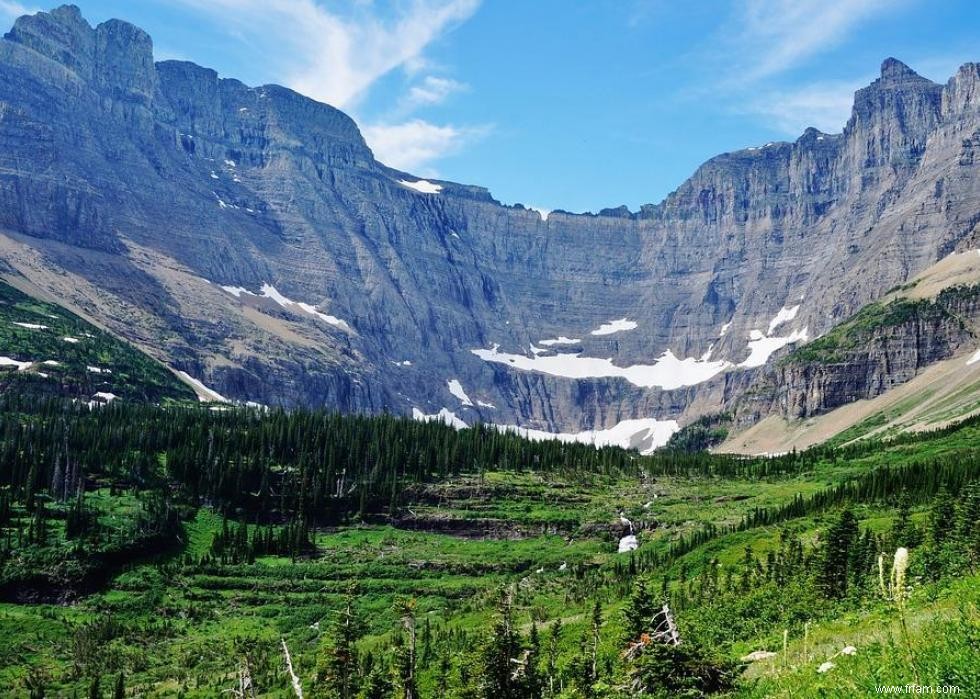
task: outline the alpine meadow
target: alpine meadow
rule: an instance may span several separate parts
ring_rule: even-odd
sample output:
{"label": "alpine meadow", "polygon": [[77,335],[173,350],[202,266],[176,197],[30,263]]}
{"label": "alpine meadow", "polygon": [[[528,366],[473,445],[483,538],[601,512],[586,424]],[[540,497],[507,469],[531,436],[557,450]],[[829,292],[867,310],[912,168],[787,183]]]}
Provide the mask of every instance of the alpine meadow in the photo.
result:
{"label": "alpine meadow", "polygon": [[[980,696],[980,63],[959,61],[946,82],[934,82],[893,57],[859,84],[830,78],[891,42],[933,70],[963,45],[975,52],[980,16],[965,2],[959,23],[915,0],[726,0],[705,11],[634,0],[612,3],[302,0],[97,0],[43,9],[0,2],[0,194],[0,697],[86,699],[625,699],[633,697],[853,697],[901,694]],[[528,166],[512,176],[532,196],[588,197],[583,161],[637,184],[627,157],[654,171],[688,167],[675,154],[704,123],[734,147],[755,128],[801,135],[712,156],[659,202],[582,213],[500,201],[485,187],[443,178],[465,167],[507,181],[504,150],[524,148]],[[255,87],[178,57],[198,54],[273,83]],[[556,21],[532,56],[520,39],[547,12]],[[559,94],[571,74],[593,98],[572,110]],[[539,158],[529,142],[580,133],[560,152]],[[520,102],[546,67],[548,100]],[[637,139],[626,124],[652,120]],[[472,126],[473,110],[499,121]],[[821,131],[830,110],[842,129]],[[647,81],[632,95],[619,81]],[[680,134],[669,145],[655,126]],[[513,55],[490,55],[503,40]]]}

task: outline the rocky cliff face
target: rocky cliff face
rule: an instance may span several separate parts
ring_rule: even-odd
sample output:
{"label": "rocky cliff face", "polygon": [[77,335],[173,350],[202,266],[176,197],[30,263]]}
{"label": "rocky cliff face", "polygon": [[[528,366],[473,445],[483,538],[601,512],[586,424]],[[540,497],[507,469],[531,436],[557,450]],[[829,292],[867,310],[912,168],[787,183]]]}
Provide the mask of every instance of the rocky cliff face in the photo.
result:
{"label": "rocky cliff face", "polygon": [[954,286],[943,291],[934,299],[895,299],[885,303],[873,303],[822,337],[793,351],[774,365],[765,377],[736,402],[737,423],[744,426],[773,413],[792,418],[808,418],[858,400],[869,400],[912,379],[926,367],[977,346],[980,333],[980,286]]}
{"label": "rocky cliff face", "polygon": [[941,87],[889,58],[879,79],[856,95],[854,113],[841,135],[807,130],[798,140],[724,154],[706,163],[663,202],[634,213],[615,208],[593,216],[538,212],[498,203],[482,187],[425,181],[377,163],[352,120],[339,111],[277,86],[249,87],[188,62],[153,62],[148,35],[121,21],[90,27],[73,6],[19,19],[0,44],[0,247],[8,266],[105,326],[231,398],[283,405],[327,405],[347,410],[437,413],[444,408],[466,422],[481,420],[567,433],[612,427],[628,420],[651,441],[656,420],[684,419],[713,409],[747,389],[766,363],[788,348],[814,337],[954,249],[977,245],[980,216],[980,172],[974,154],[980,139],[980,74],[972,63]]}

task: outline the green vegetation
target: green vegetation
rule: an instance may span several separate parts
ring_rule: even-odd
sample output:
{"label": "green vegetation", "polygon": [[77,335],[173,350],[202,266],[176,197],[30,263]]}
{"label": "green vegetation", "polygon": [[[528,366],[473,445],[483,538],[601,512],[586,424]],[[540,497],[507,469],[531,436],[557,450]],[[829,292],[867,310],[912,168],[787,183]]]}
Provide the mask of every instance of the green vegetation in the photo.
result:
{"label": "green vegetation", "polygon": [[732,422],[732,415],[725,413],[702,416],[673,434],[665,446],[665,450],[692,453],[705,451],[723,442],[727,439]]}
{"label": "green vegetation", "polygon": [[[443,425],[382,417],[116,403],[92,411],[71,402],[0,396],[0,624],[0,683],[13,696],[214,696],[241,691],[243,696],[294,697],[286,654],[306,697],[560,697],[693,696],[718,693],[752,696],[873,693],[874,684],[959,684],[967,693],[978,681],[972,654],[977,639],[980,548],[980,418],[932,433],[757,459],[666,451],[652,456],[559,443],[533,443],[483,427],[457,431]],[[889,582],[895,549],[907,547],[911,563],[900,599]],[[617,554],[618,540],[630,531],[622,516],[639,532],[639,549]],[[877,562],[883,556],[884,592]]]}
{"label": "green vegetation", "polygon": [[956,309],[957,304],[974,299],[980,294],[980,285],[960,285],[945,289],[934,299],[922,299],[918,300],[899,298],[886,303],[874,302],[864,307],[857,313],[822,336],[794,350],[780,361],[784,364],[805,364],[810,363],[829,364],[844,361],[848,351],[867,346],[872,340],[888,329],[912,322],[922,325],[929,325],[944,321],[963,322],[958,319]]}
{"label": "green vegetation", "polygon": [[86,402],[112,400],[107,394],[126,400],[156,403],[166,400],[195,400],[194,393],[158,362],[95,327],[59,306],[34,299],[0,281],[0,356],[9,361],[0,360],[0,394],[21,397],[70,397]]}
{"label": "green vegetation", "polygon": [[[706,417],[675,435],[667,449],[653,455],[558,442],[533,443],[482,425],[465,430],[395,418],[198,406],[192,392],[152,360],[61,309],[0,285],[0,353],[17,362],[0,377],[0,635],[0,688],[11,697],[288,697],[339,698],[587,698],[645,696],[835,696],[873,694],[875,685],[957,685],[965,697],[980,684],[974,652],[980,641],[980,416],[928,434],[879,435],[849,444],[891,418],[882,412],[823,446],[766,459],[709,454],[704,450],[725,438],[731,417]],[[854,336],[947,310],[976,291],[964,286],[932,302],[895,302],[851,319]],[[621,538],[636,534],[639,548],[619,554]],[[826,345],[831,354],[852,340],[845,332]]]}

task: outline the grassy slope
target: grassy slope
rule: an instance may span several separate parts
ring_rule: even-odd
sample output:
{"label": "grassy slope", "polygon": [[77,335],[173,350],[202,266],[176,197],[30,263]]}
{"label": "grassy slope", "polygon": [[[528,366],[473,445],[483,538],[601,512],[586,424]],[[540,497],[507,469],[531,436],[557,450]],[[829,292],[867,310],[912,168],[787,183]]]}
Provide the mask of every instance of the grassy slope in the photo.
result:
{"label": "grassy slope", "polygon": [[[872,400],[857,401],[821,415],[801,420],[773,416],[728,437],[717,449],[722,452],[747,454],[778,453],[830,441],[840,444],[871,436],[882,437],[898,433],[934,429],[980,412],[980,363],[966,364],[973,352],[972,348],[964,354],[931,365],[909,382],[893,388]],[[832,363],[845,361],[849,351],[865,347],[890,328],[917,318],[922,320],[945,318],[963,322],[946,308],[953,301],[976,297],[980,292],[980,257],[975,250],[947,256],[906,284],[892,290],[879,301],[869,304],[822,336],[793,350],[780,361],[784,364]]]}
{"label": "grassy slope", "polygon": [[166,400],[194,400],[194,393],[158,362],[57,305],[34,299],[0,281],[0,355],[21,362],[31,362],[31,366],[21,371],[7,369],[0,373],[0,392],[11,392],[19,395],[66,396],[88,401],[97,393],[110,393],[124,400],[155,402]]}
{"label": "grassy slope", "polygon": [[[518,539],[475,540],[368,525],[318,533],[316,557],[298,561],[268,556],[251,565],[196,564],[221,526],[220,518],[203,508],[185,525],[184,550],[155,561],[134,564],[106,589],[69,607],[0,604],[0,635],[9,640],[0,650],[0,686],[21,687],[26,673],[41,668],[61,689],[84,689],[86,680],[74,679],[73,667],[110,674],[125,667],[131,687],[143,687],[149,696],[171,696],[181,689],[189,697],[210,697],[231,686],[235,660],[243,647],[262,650],[255,675],[264,687],[280,687],[266,696],[285,696],[276,640],[287,638],[300,674],[310,681],[321,627],[329,623],[350,581],[359,582],[358,609],[369,624],[363,649],[385,645],[397,620],[391,606],[398,598],[417,598],[419,615],[438,629],[474,634],[486,627],[497,591],[505,584],[517,583],[520,622],[561,618],[566,625],[565,646],[572,647],[583,629],[592,599],[602,599],[608,619],[606,652],[614,657],[619,650],[615,629],[624,591],[616,589],[612,566],[627,559],[615,553],[616,535],[609,527],[621,509],[642,527],[657,527],[642,533],[642,550],[656,550],[706,522],[733,523],[755,507],[785,502],[798,493],[811,493],[871,467],[968,448],[980,442],[980,427],[973,427],[920,444],[896,445],[852,461],[830,460],[817,464],[812,471],[791,478],[756,481],[712,479],[659,478],[640,483],[616,479],[564,482],[530,474],[492,473],[441,484],[444,506],[419,503],[419,517],[477,517],[482,521],[498,519],[503,535],[513,523],[541,528],[542,533]],[[757,696],[790,691],[794,686],[830,686],[832,694],[870,677],[869,658],[884,654],[897,666],[881,621],[888,608],[882,608],[817,623],[809,651],[814,661],[800,662],[800,628],[793,627],[789,658],[769,667],[750,668],[741,692]],[[948,588],[922,592],[910,603],[922,622],[914,633],[924,647],[960,622],[950,606],[934,600],[975,599],[978,580],[975,576]],[[724,565],[738,561],[746,546],[761,554],[777,545],[778,530],[774,527],[730,534],[704,544],[671,565],[674,575],[682,564],[694,575],[715,558]],[[814,660],[847,643],[860,646],[861,655],[845,659],[847,671],[815,677]],[[736,639],[731,651],[735,656],[760,648],[777,649],[782,630],[769,624],[750,637]],[[792,521],[787,527],[812,542],[835,515],[831,512]],[[107,522],[124,516],[133,503],[98,492],[87,496],[96,499]],[[865,526],[883,527],[893,513],[885,508],[858,508]],[[608,573],[598,592],[580,572],[592,568]],[[99,651],[86,651],[91,636],[97,637]],[[431,675],[422,673],[422,688],[431,687]]]}

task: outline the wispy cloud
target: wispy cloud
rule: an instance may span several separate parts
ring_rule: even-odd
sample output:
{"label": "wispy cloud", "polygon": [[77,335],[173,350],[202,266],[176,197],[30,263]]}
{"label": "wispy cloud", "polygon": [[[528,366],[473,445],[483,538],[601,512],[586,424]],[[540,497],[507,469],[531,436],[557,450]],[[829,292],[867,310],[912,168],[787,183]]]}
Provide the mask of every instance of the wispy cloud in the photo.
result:
{"label": "wispy cloud", "polygon": [[909,0],[736,0],[732,11],[708,44],[701,46],[691,58],[713,68],[702,83],[682,94],[688,99],[700,99],[709,94],[730,113],[755,116],[767,126],[787,135],[799,135],[808,125],[827,132],[839,132],[850,116],[855,91],[869,83],[873,76],[867,73],[857,76],[828,76],[800,83],[801,70],[816,63],[853,36],[856,31],[887,12],[908,4]]}
{"label": "wispy cloud", "polygon": [[767,91],[750,99],[738,107],[736,111],[759,116],[769,125],[788,135],[799,135],[806,127],[813,126],[824,132],[835,133],[840,131],[850,115],[855,91],[872,80],[870,76],[865,79],[850,81],[830,81],[813,83],[796,88]]}
{"label": "wispy cloud", "polygon": [[277,50],[268,52],[285,72],[283,80],[296,89],[314,98],[341,108],[352,107],[378,79],[400,67],[417,65],[423,58],[423,51],[439,36],[470,17],[478,8],[480,0],[414,0],[396,4],[393,13],[384,16],[369,2],[332,3],[329,8],[312,0],[177,0],[184,4],[212,15],[243,40]]}
{"label": "wispy cloud", "polygon": [[[272,57],[276,79],[306,95],[353,113],[355,117],[363,100],[379,79],[399,69],[411,80],[404,95],[394,98],[390,114],[405,121],[418,108],[435,106],[466,87],[463,83],[428,72],[421,80],[415,77],[434,68],[424,52],[434,41],[475,14],[481,0],[404,0],[382,11],[372,2],[361,0],[321,4],[313,0],[178,0],[186,5],[209,14],[235,38]],[[460,148],[479,128],[433,124],[416,118],[403,123],[366,125],[362,130],[379,159],[397,167],[422,167]]]}
{"label": "wispy cloud", "polygon": [[10,0],[0,0],[0,17],[11,20],[27,14],[32,14],[37,12],[38,10]]}
{"label": "wispy cloud", "polygon": [[405,108],[414,109],[421,107],[437,105],[445,101],[452,94],[466,90],[468,86],[453,79],[434,76],[430,75],[425,77],[421,82],[411,87],[405,99]]}
{"label": "wispy cloud", "polygon": [[423,176],[433,177],[438,174],[429,165],[434,161],[457,152],[466,145],[485,136],[492,127],[486,126],[470,126],[436,125],[420,119],[414,119],[403,123],[391,124],[376,124],[363,127],[364,135],[379,160],[395,168],[415,172]]}
{"label": "wispy cloud", "polygon": [[796,67],[806,60],[837,45],[844,40],[861,24],[873,17],[902,3],[902,0],[744,0],[737,20],[740,26],[732,37],[739,48],[741,79],[748,81],[755,81]]}

